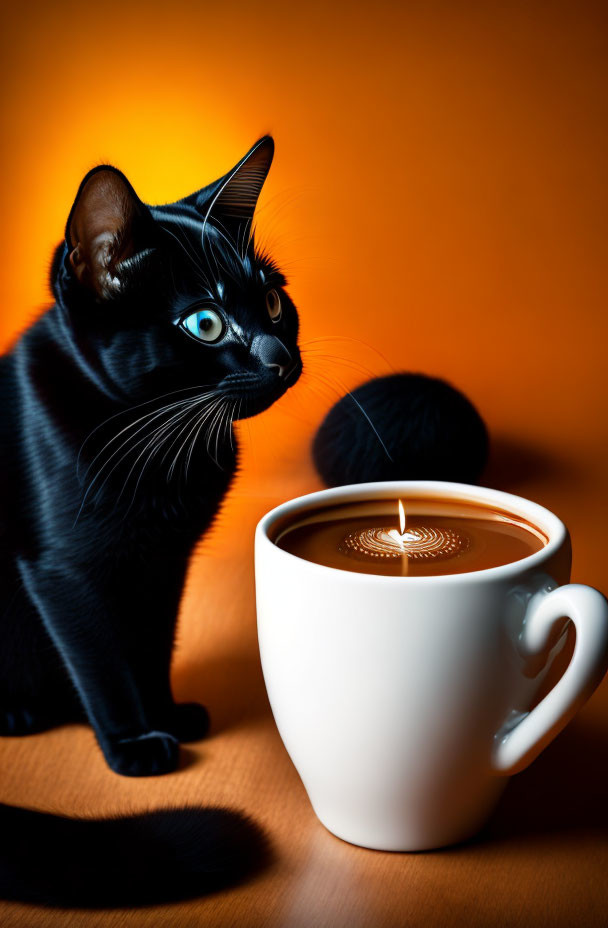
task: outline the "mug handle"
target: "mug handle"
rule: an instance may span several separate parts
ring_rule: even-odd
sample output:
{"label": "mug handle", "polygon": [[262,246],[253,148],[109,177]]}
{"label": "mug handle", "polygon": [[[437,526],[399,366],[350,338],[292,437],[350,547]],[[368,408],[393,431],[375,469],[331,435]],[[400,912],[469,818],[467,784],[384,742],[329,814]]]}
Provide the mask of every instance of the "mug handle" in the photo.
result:
{"label": "mug handle", "polygon": [[574,623],[576,635],[573,655],[563,675],[542,701],[514,725],[508,723],[496,734],[492,759],[494,769],[501,774],[510,775],[525,768],[563,728],[598,686],[608,666],[608,602],[601,593],[590,587],[578,584],[568,584],[531,599],[519,639],[519,651],[524,656],[532,656],[541,652],[549,644],[556,622],[566,616]]}

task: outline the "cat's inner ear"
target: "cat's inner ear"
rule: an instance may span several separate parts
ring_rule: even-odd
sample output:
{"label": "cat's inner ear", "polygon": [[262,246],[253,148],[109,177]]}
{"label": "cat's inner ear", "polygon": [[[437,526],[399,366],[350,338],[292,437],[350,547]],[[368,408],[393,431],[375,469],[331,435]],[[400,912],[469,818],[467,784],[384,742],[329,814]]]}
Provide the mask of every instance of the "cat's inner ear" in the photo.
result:
{"label": "cat's inner ear", "polygon": [[123,284],[121,276],[121,263],[135,254],[139,246],[140,229],[146,209],[125,177],[118,170],[108,167],[100,167],[92,171],[84,178],[69,217],[66,230],[70,264],[79,282],[95,291],[100,298],[109,298],[120,292]]}
{"label": "cat's inner ear", "polygon": [[265,136],[257,142],[245,156],[225,177],[220,180],[210,199],[202,191],[197,201],[197,207],[206,219],[217,222],[222,227],[237,241],[250,229],[254,213],[259,196],[272,162],[274,151],[274,142],[270,136]]}

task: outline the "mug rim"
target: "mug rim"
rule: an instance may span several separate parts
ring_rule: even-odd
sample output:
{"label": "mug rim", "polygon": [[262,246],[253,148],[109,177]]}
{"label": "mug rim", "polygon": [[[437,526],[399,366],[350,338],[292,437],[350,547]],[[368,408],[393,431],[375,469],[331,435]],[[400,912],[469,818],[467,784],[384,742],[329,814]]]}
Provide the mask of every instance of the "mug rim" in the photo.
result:
{"label": "mug rim", "polygon": [[[468,484],[445,481],[402,480],[351,484],[322,489],[287,500],[267,512],[258,522],[255,534],[256,540],[270,545],[279,556],[298,561],[303,566],[348,577],[353,582],[407,583],[411,585],[421,583],[471,582],[475,579],[493,580],[508,577],[539,565],[557,552],[568,538],[568,531],[561,519],[545,507],[526,498],[500,490]],[[404,496],[408,493],[418,499],[441,496],[446,499],[485,505],[492,503],[516,516],[524,517],[546,533],[548,541],[539,551],[503,565],[460,573],[419,576],[396,576],[352,571],[311,561],[280,548],[269,536],[269,531],[277,520],[319,504],[328,507],[357,498],[380,499]]]}

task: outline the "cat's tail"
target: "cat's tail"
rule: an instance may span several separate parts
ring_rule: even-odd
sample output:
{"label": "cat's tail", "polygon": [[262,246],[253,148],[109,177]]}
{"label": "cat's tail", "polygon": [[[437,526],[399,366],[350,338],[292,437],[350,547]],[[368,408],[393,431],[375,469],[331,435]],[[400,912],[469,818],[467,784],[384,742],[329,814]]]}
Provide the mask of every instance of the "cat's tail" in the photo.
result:
{"label": "cat's tail", "polygon": [[105,907],[158,903],[198,896],[230,885],[254,874],[266,864],[270,853],[262,831],[244,816],[228,810],[196,808],[164,809],[147,813],[103,819],[74,819],[0,804],[0,898],[60,906]]}

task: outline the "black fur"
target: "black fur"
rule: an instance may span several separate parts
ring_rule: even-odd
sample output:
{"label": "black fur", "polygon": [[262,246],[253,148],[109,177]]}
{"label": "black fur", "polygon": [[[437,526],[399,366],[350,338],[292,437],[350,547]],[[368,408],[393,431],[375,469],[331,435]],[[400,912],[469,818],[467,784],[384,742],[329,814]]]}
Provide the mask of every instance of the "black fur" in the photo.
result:
{"label": "black fur", "polygon": [[421,479],[474,483],[480,478],[488,456],[488,434],[483,420],[467,398],[444,381],[420,374],[400,373],[371,380],[344,397],[332,407],[316,433],[313,443],[313,458],[320,475],[328,486],[388,480]]}
{"label": "black fur", "polygon": [[[0,622],[0,735],[23,735],[73,720],[89,720],[110,768],[125,776],[165,774],[178,766],[178,742],[200,739],[209,727],[206,709],[196,704],[176,705],[171,695],[169,672],[176,617],[189,554],[213,519],[238,465],[231,420],[257,414],[278,399],[297,379],[302,368],[297,344],[298,316],[278,267],[255,247],[251,228],[256,201],[272,160],[273,142],[262,138],[227,176],[177,203],[155,208],[142,204],[124,175],[111,166],[100,166],[84,177],[68,220],[65,242],[54,255],[52,285],[56,301],[0,361],[1,421],[0,445],[4,456],[1,504],[0,578],[3,600]],[[121,826],[71,824],[67,827],[94,834],[118,834]],[[50,818],[33,818],[31,827],[60,828]],[[203,341],[219,326],[219,341]]]}

